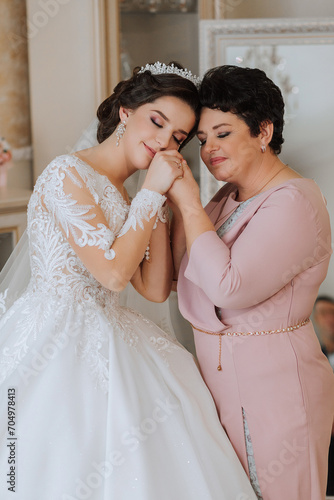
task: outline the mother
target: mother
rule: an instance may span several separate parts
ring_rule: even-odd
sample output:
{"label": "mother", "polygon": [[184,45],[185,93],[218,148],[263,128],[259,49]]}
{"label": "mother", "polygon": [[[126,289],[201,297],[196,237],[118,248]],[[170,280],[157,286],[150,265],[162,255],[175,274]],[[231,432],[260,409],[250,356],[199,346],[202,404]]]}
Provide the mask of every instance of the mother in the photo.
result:
{"label": "mother", "polygon": [[184,178],[176,182],[169,193],[170,199],[180,209],[174,223],[175,260],[177,268],[182,246],[181,215],[187,252],[180,264],[178,285],[180,311],[193,325],[197,354],[202,374],[214,397],[221,421],[259,497],[268,500],[323,500],[325,496],[328,450],[334,411],[334,377],[328,362],[323,354],[309,318],[320,285],[326,275],[331,252],[330,222],[322,194],[313,180],[303,178],[278,158],[283,140],[282,136],[284,103],[279,89],[261,70],[222,65],[207,72],[201,85],[200,94],[203,107],[198,130],[202,159],[217,180],[226,182],[204,210],[201,205],[198,188],[188,167],[184,164]]}

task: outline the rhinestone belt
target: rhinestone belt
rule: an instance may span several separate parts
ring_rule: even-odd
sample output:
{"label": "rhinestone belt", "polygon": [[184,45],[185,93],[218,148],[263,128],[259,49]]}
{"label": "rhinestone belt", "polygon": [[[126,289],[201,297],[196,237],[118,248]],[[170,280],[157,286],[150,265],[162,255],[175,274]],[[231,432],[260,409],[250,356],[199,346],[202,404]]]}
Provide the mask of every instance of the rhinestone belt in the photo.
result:
{"label": "rhinestone belt", "polygon": [[240,336],[258,336],[274,334],[294,331],[309,323],[310,319],[308,318],[305,320],[295,325],[284,328],[272,330],[264,331],[242,332],[212,332],[201,329],[191,324],[194,329],[205,334],[219,336],[219,363],[217,368],[218,372],[222,370],[221,361],[221,342],[222,336],[227,336],[231,337]]}

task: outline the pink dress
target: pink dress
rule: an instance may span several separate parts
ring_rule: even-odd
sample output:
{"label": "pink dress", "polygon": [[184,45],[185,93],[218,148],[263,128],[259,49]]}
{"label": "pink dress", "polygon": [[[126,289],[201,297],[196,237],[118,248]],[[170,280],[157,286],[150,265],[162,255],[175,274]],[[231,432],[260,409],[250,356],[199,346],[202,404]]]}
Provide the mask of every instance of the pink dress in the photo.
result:
{"label": "pink dress", "polygon": [[[326,489],[328,450],[334,413],[334,376],[328,361],[322,352],[311,322],[304,323],[310,316],[319,287],[326,275],[331,253],[330,221],[323,197],[313,180],[300,178],[291,180],[260,194],[238,210],[239,215],[221,238],[213,231],[204,232],[193,243],[189,258],[186,254],[182,261],[178,283],[179,305],[182,314],[193,325],[197,354],[202,374],[214,398],[221,421],[244,468],[249,473],[250,456],[246,451],[245,422],[249,430],[247,441],[251,440],[258,482],[264,500],[324,500]],[[215,230],[222,224],[221,208],[227,217],[242,204],[235,201],[235,192],[226,184],[205,208],[214,224],[219,217]],[[260,335],[235,336],[216,335],[220,332],[260,332]],[[280,331],[292,326],[297,328],[290,331]],[[262,333],[278,329],[279,333]],[[222,369],[217,371],[220,357]]]}

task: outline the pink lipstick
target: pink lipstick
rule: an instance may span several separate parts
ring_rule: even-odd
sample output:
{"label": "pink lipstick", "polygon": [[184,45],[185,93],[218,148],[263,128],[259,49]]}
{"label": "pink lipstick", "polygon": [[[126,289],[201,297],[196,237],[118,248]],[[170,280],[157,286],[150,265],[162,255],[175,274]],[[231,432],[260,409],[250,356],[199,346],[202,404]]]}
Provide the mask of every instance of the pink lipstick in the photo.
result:
{"label": "pink lipstick", "polygon": [[225,157],[214,157],[210,159],[210,164],[213,166],[223,162],[228,158]]}
{"label": "pink lipstick", "polygon": [[145,147],[145,148],[149,155],[153,158],[155,156],[156,152],[156,151],[147,146],[145,143],[143,143]]}

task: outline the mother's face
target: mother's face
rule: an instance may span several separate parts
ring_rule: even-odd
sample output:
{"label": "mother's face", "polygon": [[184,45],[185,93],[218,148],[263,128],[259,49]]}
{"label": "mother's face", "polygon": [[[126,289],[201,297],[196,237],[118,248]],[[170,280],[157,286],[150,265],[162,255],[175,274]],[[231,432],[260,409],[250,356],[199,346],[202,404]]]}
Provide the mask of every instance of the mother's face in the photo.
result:
{"label": "mother's face", "polygon": [[230,112],[225,112],[215,109],[203,108],[200,119],[197,135],[200,142],[201,152],[201,158],[214,177],[218,180],[239,184],[247,174],[251,172],[252,166],[256,165],[261,156],[261,145],[260,138],[251,136],[249,128],[245,122],[236,115]]}

